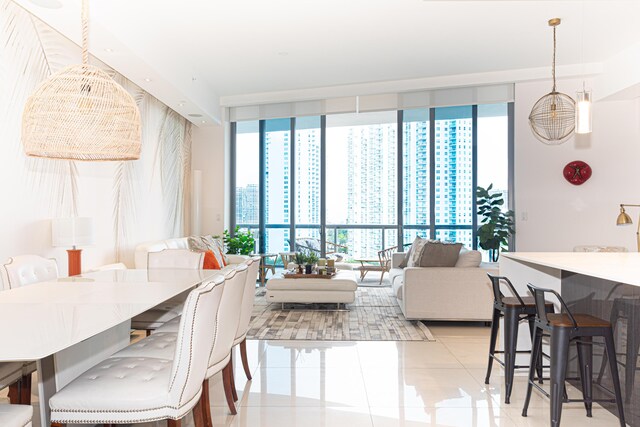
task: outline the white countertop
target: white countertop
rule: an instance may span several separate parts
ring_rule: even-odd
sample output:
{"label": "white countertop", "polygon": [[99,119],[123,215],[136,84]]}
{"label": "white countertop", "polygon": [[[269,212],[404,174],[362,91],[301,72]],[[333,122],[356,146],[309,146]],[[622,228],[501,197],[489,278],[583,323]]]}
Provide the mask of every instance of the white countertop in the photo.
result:
{"label": "white countertop", "polygon": [[109,329],[145,311],[218,274],[219,270],[195,270],[164,269],[160,270],[119,270],[105,271],[40,283],[0,292],[0,361],[41,359]]}
{"label": "white countertop", "polygon": [[577,273],[640,287],[640,253],[636,252],[622,253],[588,252],[514,252],[501,254],[502,257],[516,261],[520,261]]}

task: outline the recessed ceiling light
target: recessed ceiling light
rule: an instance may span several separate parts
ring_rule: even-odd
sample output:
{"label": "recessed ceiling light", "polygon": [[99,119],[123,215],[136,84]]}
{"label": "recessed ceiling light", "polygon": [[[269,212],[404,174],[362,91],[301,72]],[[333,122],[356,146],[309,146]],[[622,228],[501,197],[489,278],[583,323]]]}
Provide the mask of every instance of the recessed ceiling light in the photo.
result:
{"label": "recessed ceiling light", "polygon": [[152,80],[149,78],[148,78],[143,79],[147,82],[151,82]]}
{"label": "recessed ceiling light", "polygon": [[201,121],[203,124],[207,122],[204,120]]}
{"label": "recessed ceiling light", "polygon": [[177,105],[179,105],[179,107],[183,107],[185,104],[181,102]]}
{"label": "recessed ceiling light", "polygon": [[112,53],[113,51],[113,49],[109,48],[105,48],[104,50],[109,53]]}
{"label": "recessed ceiling light", "polygon": [[190,113],[192,114],[188,114],[189,117],[198,118],[202,117],[202,114]]}
{"label": "recessed ceiling light", "polygon": [[57,9],[62,7],[62,3],[58,0],[30,0],[30,2],[36,5],[44,8],[53,9]]}

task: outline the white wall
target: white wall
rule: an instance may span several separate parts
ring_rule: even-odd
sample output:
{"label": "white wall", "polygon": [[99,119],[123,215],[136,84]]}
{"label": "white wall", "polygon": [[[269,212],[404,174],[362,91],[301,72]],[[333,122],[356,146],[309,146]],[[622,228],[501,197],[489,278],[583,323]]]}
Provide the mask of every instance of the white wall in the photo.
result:
{"label": "white wall", "polygon": [[194,128],[192,132],[192,170],[202,170],[202,208],[201,215],[202,221],[201,228],[202,234],[222,235],[225,227],[226,216],[225,201],[225,194],[228,186],[225,157],[227,156],[225,148],[225,126],[221,125],[216,127]]}
{"label": "white wall", "polygon": [[[635,227],[619,227],[615,225],[620,203],[640,203],[639,169],[640,151],[640,104],[638,99],[629,101],[604,101],[593,103],[593,131],[591,135],[574,137],[560,146],[547,146],[535,139],[529,127],[528,116],[535,101],[551,89],[551,81],[516,84],[515,97],[515,180],[516,214],[516,245],[518,251],[571,251],[575,245],[610,245],[623,246],[632,251],[636,251]],[[581,186],[575,186],[567,182],[562,175],[563,167],[572,160],[583,160],[593,168],[593,176]],[[558,90],[575,98],[575,91],[582,87],[582,80],[566,80],[558,82]],[[640,210],[628,210],[635,222]]]}
{"label": "white wall", "polygon": [[140,242],[184,235],[184,183],[189,170],[189,125],[182,117],[114,71],[92,58],[91,63],[102,68],[110,74],[133,95],[141,111],[142,125],[142,151],[140,160],[128,162],[72,162],[56,160],[27,158],[23,151],[20,138],[21,116],[27,98],[41,82],[63,67],[80,61],[80,48],[8,0],[0,0],[0,185],[3,197],[0,212],[0,264],[13,255],[30,254],[56,258],[61,276],[67,274],[67,248],[53,248],[51,240],[51,218],[69,216],[75,211],[80,215],[94,218],[95,245],[83,248],[83,269],[121,260],[133,268],[133,250]]}

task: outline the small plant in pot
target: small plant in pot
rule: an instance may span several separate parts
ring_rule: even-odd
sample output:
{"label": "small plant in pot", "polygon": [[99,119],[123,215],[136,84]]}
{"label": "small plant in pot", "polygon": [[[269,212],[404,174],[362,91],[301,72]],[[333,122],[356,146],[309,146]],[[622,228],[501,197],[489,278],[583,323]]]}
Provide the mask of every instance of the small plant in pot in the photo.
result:
{"label": "small plant in pot", "polygon": [[489,251],[489,257],[491,262],[497,262],[500,254],[500,249],[508,247],[508,239],[514,232],[514,214],[512,210],[503,211],[504,200],[501,193],[491,193],[494,184],[490,184],[486,189],[478,186],[476,194],[477,200],[478,215],[482,217],[480,223],[482,224],[478,229],[478,243],[481,248]]}
{"label": "small plant in pot", "polygon": [[296,252],[295,257],[295,262],[297,266],[298,275],[303,273],[304,265],[306,262],[306,257],[304,253],[300,252]]}
{"label": "small plant in pot", "polygon": [[318,259],[319,259],[317,254],[315,252],[309,251],[306,257],[305,273],[307,274],[311,274],[313,269],[313,266],[317,263]]}

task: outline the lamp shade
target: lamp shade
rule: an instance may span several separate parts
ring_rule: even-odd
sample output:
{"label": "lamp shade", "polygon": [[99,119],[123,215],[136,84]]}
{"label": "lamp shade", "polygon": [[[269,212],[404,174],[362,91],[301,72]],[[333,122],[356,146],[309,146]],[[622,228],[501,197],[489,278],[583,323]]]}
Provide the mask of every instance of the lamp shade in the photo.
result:
{"label": "lamp shade", "polygon": [[94,241],[93,222],[92,218],[86,217],[70,217],[68,218],[56,218],[52,220],[52,245],[55,247],[70,247],[91,245]]}
{"label": "lamp shade", "polygon": [[625,212],[624,208],[621,208],[620,214],[618,216],[616,221],[616,225],[620,226],[623,225],[629,225],[633,224],[633,222],[630,216]]}

